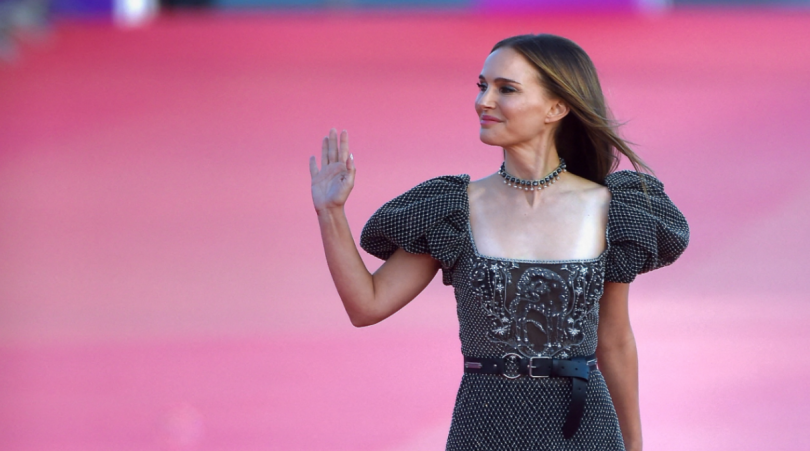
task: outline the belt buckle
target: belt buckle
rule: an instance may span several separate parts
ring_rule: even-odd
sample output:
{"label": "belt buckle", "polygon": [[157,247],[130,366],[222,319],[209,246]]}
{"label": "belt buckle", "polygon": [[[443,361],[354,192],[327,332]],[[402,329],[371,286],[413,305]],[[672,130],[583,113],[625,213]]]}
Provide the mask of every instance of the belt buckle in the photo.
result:
{"label": "belt buckle", "polygon": [[528,369],[528,373],[531,378],[547,378],[551,376],[549,375],[535,375],[534,376],[533,371],[535,367],[533,362],[537,359],[549,360],[550,361],[553,359],[549,357],[531,357],[529,360]]}
{"label": "belt buckle", "polygon": [[[519,354],[515,353],[508,353],[503,356],[504,367],[502,370],[501,374],[508,379],[516,379],[521,377],[520,370],[520,363],[522,358]],[[518,367],[518,371],[516,375],[510,376],[506,371],[507,362],[510,358],[514,360]]]}

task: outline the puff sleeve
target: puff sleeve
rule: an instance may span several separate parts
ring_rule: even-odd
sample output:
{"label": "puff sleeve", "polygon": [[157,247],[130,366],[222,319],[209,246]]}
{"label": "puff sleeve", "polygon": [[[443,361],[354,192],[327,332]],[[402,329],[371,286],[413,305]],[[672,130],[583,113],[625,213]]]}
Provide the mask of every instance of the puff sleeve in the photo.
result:
{"label": "puff sleeve", "polygon": [[468,175],[444,176],[428,180],[386,203],[375,212],[365,225],[361,233],[360,246],[369,253],[386,261],[399,247],[410,253],[427,253],[440,262],[443,274],[443,283],[450,286],[452,282],[452,271],[467,236],[466,230],[469,213],[466,189],[470,179]]}
{"label": "puff sleeve", "polygon": [[[665,194],[663,184],[655,177],[630,171],[620,171],[608,175],[605,180],[605,184],[612,194],[608,215],[608,234],[609,248],[606,261],[605,280],[609,282],[631,283],[639,274],[672,264],[685,250],[689,241],[689,228],[684,216]],[[647,187],[647,194],[643,190],[640,177],[643,177]]]}

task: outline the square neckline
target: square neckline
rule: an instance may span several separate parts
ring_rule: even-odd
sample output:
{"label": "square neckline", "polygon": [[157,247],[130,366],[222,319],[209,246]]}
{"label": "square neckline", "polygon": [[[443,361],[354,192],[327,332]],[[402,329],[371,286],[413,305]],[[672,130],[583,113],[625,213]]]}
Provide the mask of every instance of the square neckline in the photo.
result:
{"label": "square neckline", "polygon": [[[480,253],[477,247],[472,229],[470,217],[470,207],[468,187],[471,182],[471,178],[468,174],[464,174],[466,181],[464,188],[464,201],[467,208],[466,223],[467,234],[474,254],[479,258],[497,261],[505,261],[518,263],[539,264],[558,264],[581,263],[592,263],[597,262],[605,258],[610,248],[609,234],[610,222],[610,214],[608,217],[605,228],[605,249],[596,257],[584,259],[564,259],[560,260],[546,259],[521,259],[489,256]],[[613,197],[611,194],[611,199],[608,206],[609,210],[613,202]]]}

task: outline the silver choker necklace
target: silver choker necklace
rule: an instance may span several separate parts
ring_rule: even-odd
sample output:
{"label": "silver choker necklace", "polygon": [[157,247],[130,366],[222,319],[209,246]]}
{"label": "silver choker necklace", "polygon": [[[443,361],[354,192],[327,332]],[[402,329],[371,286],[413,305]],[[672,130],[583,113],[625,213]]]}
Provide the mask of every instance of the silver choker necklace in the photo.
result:
{"label": "silver choker necklace", "polygon": [[542,179],[536,180],[528,180],[520,179],[509,174],[505,168],[505,162],[502,164],[498,173],[500,175],[504,178],[504,183],[511,187],[528,191],[541,190],[548,187],[552,184],[559,180],[559,175],[564,172],[566,172],[566,165],[563,159],[560,157],[560,163],[558,167],[548,175]]}

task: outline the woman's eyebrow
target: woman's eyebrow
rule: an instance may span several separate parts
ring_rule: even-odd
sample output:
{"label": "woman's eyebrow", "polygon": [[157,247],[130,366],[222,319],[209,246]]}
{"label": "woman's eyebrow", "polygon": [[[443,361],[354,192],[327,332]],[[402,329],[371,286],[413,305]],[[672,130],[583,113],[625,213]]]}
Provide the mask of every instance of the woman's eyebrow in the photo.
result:
{"label": "woman's eyebrow", "polygon": [[[499,77],[492,80],[495,82],[506,82],[521,85],[521,83],[517,82],[517,81],[501,77]],[[486,80],[486,79],[483,75],[479,75],[479,79],[482,80]]]}

